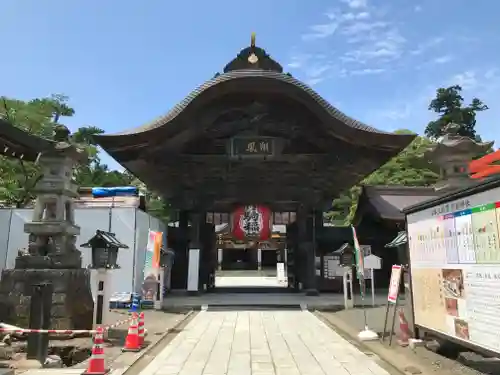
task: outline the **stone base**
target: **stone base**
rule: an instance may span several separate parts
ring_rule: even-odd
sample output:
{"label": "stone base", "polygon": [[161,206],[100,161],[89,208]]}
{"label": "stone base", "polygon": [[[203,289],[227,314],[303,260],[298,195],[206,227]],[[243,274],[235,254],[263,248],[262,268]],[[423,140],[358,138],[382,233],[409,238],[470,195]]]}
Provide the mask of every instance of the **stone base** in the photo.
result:
{"label": "stone base", "polygon": [[52,297],[51,324],[51,329],[92,329],[93,317],[93,302],[90,284],[90,272],[85,269],[8,269],[2,271],[0,286],[0,321],[27,329],[29,325],[30,306],[32,285],[44,282],[52,283],[54,292]]}
{"label": "stone base", "polygon": [[82,254],[78,251],[60,254],[51,254],[48,256],[22,255],[15,258],[15,269],[41,269],[45,270],[50,269],[59,269],[63,270],[74,269],[81,269],[82,262],[81,255]]}

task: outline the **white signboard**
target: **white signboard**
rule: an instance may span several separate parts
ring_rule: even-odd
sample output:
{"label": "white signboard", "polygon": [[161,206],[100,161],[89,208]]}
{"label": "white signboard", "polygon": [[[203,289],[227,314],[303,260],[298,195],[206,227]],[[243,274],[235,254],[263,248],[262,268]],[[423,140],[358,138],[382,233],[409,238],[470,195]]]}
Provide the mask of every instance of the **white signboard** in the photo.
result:
{"label": "white signboard", "polygon": [[277,265],[277,279],[278,283],[282,284],[287,282],[287,278],[285,272],[285,267],[283,262],[278,262]]}
{"label": "white signboard", "polygon": [[188,268],[187,290],[191,292],[198,291],[199,283],[199,271],[200,249],[189,249]]}
{"label": "white signboard", "polygon": [[382,262],[381,258],[375,255],[372,254],[364,258],[364,268],[367,269],[377,269],[377,270],[382,268]]}
{"label": "white signboard", "polygon": [[410,253],[415,319],[416,324],[489,350],[500,353],[500,287],[500,187],[491,190],[466,197],[408,215],[408,240]]}

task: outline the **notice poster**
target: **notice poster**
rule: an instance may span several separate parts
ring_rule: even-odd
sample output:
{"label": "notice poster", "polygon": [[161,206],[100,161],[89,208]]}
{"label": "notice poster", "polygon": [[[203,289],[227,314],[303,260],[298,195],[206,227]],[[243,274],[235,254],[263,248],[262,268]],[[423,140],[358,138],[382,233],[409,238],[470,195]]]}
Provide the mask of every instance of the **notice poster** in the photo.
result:
{"label": "notice poster", "polygon": [[415,319],[415,324],[492,351],[500,353],[500,265],[500,188],[497,188],[407,215]]}
{"label": "notice poster", "polygon": [[402,267],[399,265],[393,265],[392,268],[390,281],[388,295],[388,301],[392,303],[396,303],[398,298],[399,291],[399,287],[401,282],[402,271]]}
{"label": "notice poster", "polygon": [[148,242],[145,251],[144,278],[142,289],[142,301],[154,301],[157,293],[158,275],[160,264],[160,254],[163,237],[163,233],[150,230],[148,234]]}

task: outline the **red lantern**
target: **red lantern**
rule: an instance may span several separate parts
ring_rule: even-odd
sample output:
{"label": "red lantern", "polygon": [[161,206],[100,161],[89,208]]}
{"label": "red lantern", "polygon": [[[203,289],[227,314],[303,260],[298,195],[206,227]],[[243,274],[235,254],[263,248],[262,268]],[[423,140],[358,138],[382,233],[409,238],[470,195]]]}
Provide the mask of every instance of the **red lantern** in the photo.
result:
{"label": "red lantern", "polygon": [[261,205],[251,205],[247,206],[243,206],[236,208],[232,215],[232,232],[234,239],[245,240],[249,239],[266,240],[271,237],[272,217],[270,209]]}

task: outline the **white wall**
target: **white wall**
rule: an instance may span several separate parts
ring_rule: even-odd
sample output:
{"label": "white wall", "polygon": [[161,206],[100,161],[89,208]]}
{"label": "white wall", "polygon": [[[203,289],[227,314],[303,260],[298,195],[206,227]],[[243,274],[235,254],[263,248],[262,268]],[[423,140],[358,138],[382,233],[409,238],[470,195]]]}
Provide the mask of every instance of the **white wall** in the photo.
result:
{"label": "white wall", "polygon": [[[84,243],[93,236],[97,229],[114,232],[119,241],[129,246],[129,249],[119,250],[118,263],[121,269],[111,271],[111,292],[129,292],[133,291],[140,292],[143,279],[144,257],[144,252],[147,244],[148,230],[165,231],[166,226],[157,219],[135,208],[76,208],[75,213],[75,222],[82,229],[77,241],[78,246]],[[5,268],[13,268],[18,250],[28,246],[28,236],[24,231],[24,223],[30,221],[32,217],[32,209],[0,209],[0,271]],[[82,267],[89,266],[91,259],[91,250],[78,247],[82,253]],[[111,211],[111,228],[109,227]],[[91,291],[95,294],[95,290]]]}

